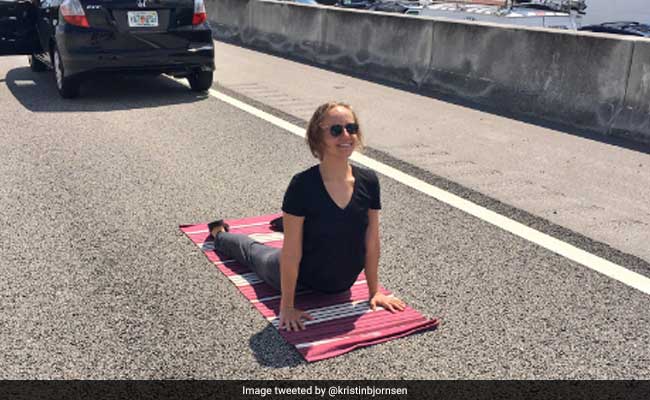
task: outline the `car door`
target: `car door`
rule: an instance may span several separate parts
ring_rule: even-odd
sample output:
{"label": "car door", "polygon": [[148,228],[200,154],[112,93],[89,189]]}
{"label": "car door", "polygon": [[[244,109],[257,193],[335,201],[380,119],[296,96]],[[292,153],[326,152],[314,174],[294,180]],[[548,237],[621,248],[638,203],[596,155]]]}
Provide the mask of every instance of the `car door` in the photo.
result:
{"label": "car door", "polygon": [[51,39],[54,35],[55,28],[58,22],[59,7],[63,0],[34,0],[38,3],[36,11],[36,26],[38,35],[40,39],[40,44],[43,49],[47,50]]}
{"label": "car door", "polygon": [[36,28],[36,6],[29,0],[0,0],[0,55],[7,55],[30,54],[41,51]]}

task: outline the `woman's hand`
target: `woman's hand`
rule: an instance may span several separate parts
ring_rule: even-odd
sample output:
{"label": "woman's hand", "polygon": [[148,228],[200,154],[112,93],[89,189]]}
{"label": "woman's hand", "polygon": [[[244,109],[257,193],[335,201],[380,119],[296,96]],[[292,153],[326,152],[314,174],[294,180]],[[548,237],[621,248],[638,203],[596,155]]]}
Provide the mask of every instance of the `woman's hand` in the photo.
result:
{"label": "woman's hand", "polygon": [[407,305],[403,301],[398,298],[390,296],[387,296],[379,292],[377,292],[371,297],[369,302],[372,310],[375,311],[377,306],[380,306],[389,311],[393,313],[397,311],[403,311]]}
{"label": "woman's hand", "polygon": [[313,318],[307,313],[301,310],[291,307],[285,307],[280,310],[280,319],[279,326],[280,330],[285,329],[288,331],[295,331],[304,330],[305,328],[302,320],[313,320]]}

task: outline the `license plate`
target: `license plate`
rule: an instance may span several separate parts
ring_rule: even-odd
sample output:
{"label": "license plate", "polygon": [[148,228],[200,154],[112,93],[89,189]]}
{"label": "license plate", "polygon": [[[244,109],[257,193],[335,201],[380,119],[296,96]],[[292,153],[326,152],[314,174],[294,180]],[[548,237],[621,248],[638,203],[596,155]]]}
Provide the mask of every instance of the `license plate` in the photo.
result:
{"label": "license plate", "polygon": [[158,15],[156,11],[127,11],[128,21],[129,27],[158,27]]}

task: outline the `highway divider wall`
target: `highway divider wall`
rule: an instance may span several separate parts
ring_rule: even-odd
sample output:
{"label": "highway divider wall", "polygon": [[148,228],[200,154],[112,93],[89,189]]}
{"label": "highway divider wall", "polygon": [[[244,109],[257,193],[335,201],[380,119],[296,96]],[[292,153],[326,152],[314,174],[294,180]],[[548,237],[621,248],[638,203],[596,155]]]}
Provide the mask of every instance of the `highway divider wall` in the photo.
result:
{"label": "highway divider wall", "polygon": [[328,7],[318,7],[272,1],[246,0],[206,0],[208,15],[217,38],[344,71],[408,86],[434,95],[442,93],[510,113],[522,114],[604,134],[615,134],[650,143],[650,40],[631,38],[618,38],[607,35],[427,19],[396,14],[372,13]]}
{"label": "highway divider wall", "polygon": [[615,120],[614,129],[625,134],[628,132],[638,132],[642,134],[646,142],[650,141],[648,138],[650,137],[650,40],[639,40],[634,43],[634,50],[630,68],[629,76],[624,104],[623,108]]}

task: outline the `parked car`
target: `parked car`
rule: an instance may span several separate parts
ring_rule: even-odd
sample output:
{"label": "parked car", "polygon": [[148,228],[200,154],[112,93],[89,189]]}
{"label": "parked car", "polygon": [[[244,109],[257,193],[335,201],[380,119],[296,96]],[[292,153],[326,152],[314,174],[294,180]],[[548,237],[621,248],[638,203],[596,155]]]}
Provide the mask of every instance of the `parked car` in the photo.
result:
{"label": "parked car", "polygon": [[340,0],[336,5],[340,7],[346,8],[363,9],[369,9],[375,2],[375,0]]}
{"label": "parked car", "polygon": [[374,3],[369,9],[372,11],[399,13],[403,14],[412,7],[416,5],[418,2],[399,1],[391,0],[386,1],[379,1]]}
{"label": "parked car", "polygon": [[609,22],[600,24],[584,26],[579,29],[581,31],[586,31],[627,35],[646,37],[650,38],[650,25],[636,22]]}
{"label": "parked car", "polygon": [[487,22],[501,24],[571,30],[578,30],[580,16],[575,11],[563,12],[551,10],[538,4],[518,3],[514,6],[505,2],[487,1],[483,3],[462,3],[447,1],[439,3],[432,3],[427,5],[410,7],[406,12],[407,15],[417,15],[430,18],[445,18],[454,20]]}
{"label": "parked car", "polygon": [[193,91],[205,91],[212,85],[214,66],[214,50],[211,30],[207,20],[204,0],[113,0],[109,1],[83,0],[1,0],[0,5],[0,55],[27,54],[32,71],[38,72],[53,69],[58,93],[65,98],[76,97],[84,79],[101,72],[119,72],[156,74],[165,73],[178,77],[186,77]]}

